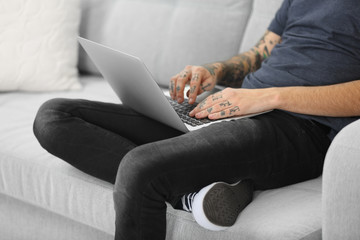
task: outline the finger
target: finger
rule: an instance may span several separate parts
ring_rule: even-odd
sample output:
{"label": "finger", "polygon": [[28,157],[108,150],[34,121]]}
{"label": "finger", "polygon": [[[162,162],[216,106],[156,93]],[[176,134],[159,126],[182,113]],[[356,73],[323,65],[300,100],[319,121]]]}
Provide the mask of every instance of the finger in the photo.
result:
{"label": "finger", "polygon": [[217,113],[233,107],[233,104],[228,100],[224,100],[226,101],[223,101],[203,110],[203,111],[196,113],[195,116],[197,118],[203,118],[207,117],[212,114],[215,113]]}
{"label": "finger", "polygon": [[234,107],[223,110],[219,112],[213,113],[209,115],[208,116],[209,119],[213,120],[226,118],[236,116],[242,115],[240,113],[240,107],[238,106],[234,106]]}
{"label": "finger", "polygon": [[230,100],[226,100],[224,101],[223,101],[219,103],[214,105],[212,111],[210,113],[220,112],[221,111],[225,110],[229,108],[232,108],[233,106],[232,102],[228,101]]}
{"label": "finger", "polygon": [[[224,99],[222,93],[223,92],[219,92],[209,96],[201,102],[191,111],[189,115],[192,117],[196,117],[203,118],[202,115],[200,115],[196,116],[196,114],[205,110],[211,107],[220,102],[224,101]],[[205,112],[204,114],[206,114]]]}
{"label": "finger", "polygon": [[175,75],[175,76],[171,78],[169,85],[169,92],[172,99],[174,100],[176,95],[175,94],[176,78],[177,80],[178,75]]}
{"label": "finger", "polygon": [[210,91],[214,88],[215,84],[213,82],[211,78],[209,78],[205,80],[200,84],[199,92],[198,90],[198,95],[199,95],[206,91]]}
{"label": "finger", "polygon": [[186,84],[191,76],[191,72],[187,70],[183,70],[179,75],[176,82],[176,90],[175,88],[176,96],[176,100],[180,103],[182,103],[184,100],[184,89]]}
{"label": "finger", "polygon": [[195,117],[196,114],[200,112],[209,107],[211,106],[208,106],[208,102],[210,102],[209,99],[210,96],[208,97],[199,103],[189,114],[190,117]]}
{"label": "finger", "polygon": [[203,76],[202,75],[200,72],[195,72],[191,74],[193,75],[192,76],[190,82],[189,102],[189,104],[191,104],[195,103],[200,87],[201,80]]}

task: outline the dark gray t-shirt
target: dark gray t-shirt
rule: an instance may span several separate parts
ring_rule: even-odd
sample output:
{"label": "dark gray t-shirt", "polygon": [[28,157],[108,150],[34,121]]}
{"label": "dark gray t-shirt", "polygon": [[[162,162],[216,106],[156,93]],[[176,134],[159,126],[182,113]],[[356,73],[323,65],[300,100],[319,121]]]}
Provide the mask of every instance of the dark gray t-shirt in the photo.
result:
{"label": "dark gray t-shirt", "polygon": [[[282,5],[268,29],[282,37],[282,43],[275,46],[270,57],[263,62],[259,70],[250,74],[244,79],[242,88],[259,88],[293,86],[316,86],[336,84],[360,79],[360,0],[284,0]],[[343,127],[360,117],[350,117],[342,118],[313,116],[291,113],[300,117],[314,120],[332,128],[329,138],[333,138]]]}

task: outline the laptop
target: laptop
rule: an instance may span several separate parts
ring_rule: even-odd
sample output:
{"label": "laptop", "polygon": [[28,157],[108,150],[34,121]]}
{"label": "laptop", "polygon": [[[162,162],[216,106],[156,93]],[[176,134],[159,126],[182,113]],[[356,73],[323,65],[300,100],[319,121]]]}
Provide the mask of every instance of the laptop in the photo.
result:
{"label": "laptop", "polygon": [[108,82],[122,103],[123,104],[144,115],[183,132],[192,131],[209,125],[215,123],[223,121],[228,121],[257,115],[262,113],[218,120],[201,119],[191,118],[188,114],[197,104],[190,105],[185,101],[180,104],[165,95],[163,90],[159,86],[148,69],[140,58],[108,47],[84,38],[78,37],[79,42],[95,65],[103,76]]}

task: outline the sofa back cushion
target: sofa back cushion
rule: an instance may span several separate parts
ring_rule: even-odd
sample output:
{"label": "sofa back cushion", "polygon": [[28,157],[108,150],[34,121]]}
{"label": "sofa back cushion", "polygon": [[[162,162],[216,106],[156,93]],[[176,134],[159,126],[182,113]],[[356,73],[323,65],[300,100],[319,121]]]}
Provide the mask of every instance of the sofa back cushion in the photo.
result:
{"label": "sofa back cushion", "polygon": [[[168,85],[170,77],[182,70],[187,64],[196,65],[227,59],[236,54],[239,50],[242,38],[252,7],[253,0],[131,0],[82,0],[82,20],[80,30],[81,36],[142,58],[160,85]],[[92,73],[98,73],[96,69],[83,51],[81,51],[79,65],[80,70]]]}
{"label": "sofa back cushion", "polygon": [[283,0],[254,0],[252,13],[250,17],[244,34],[242,43],[239,52],[243,52],[248,50],[252,48],[261,38],[267,29],[270,23],[274,17],[277,11],[280,7]]}

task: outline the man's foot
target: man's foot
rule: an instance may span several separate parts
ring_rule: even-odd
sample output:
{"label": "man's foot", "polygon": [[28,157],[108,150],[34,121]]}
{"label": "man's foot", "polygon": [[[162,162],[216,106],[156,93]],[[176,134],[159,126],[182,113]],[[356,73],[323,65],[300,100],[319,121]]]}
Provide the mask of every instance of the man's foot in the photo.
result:
{"label": "man's foot", "polygon": [[253,185],[251,181],[247,180],[243,180],[234,184],[229,184],[222,182],[213,183],[202,189],[195,195],[191,205],[193,215],[198,224],[207,229],[215,231],[223,230],[233,225],[241,211],[252,201],[253,193]]}

